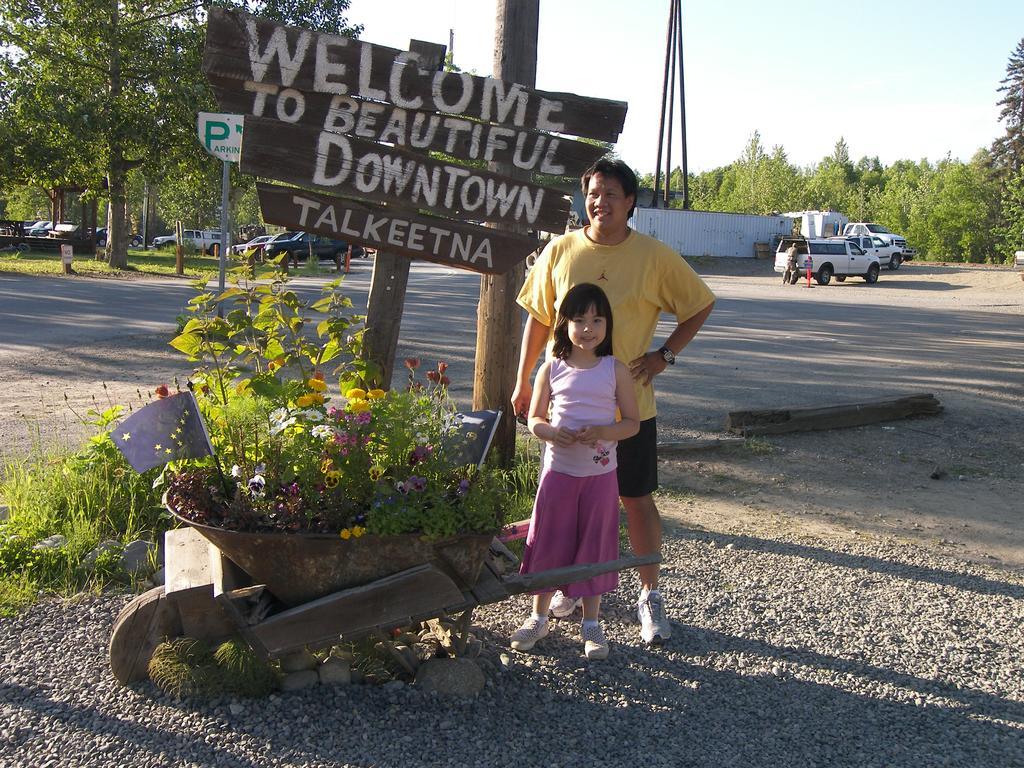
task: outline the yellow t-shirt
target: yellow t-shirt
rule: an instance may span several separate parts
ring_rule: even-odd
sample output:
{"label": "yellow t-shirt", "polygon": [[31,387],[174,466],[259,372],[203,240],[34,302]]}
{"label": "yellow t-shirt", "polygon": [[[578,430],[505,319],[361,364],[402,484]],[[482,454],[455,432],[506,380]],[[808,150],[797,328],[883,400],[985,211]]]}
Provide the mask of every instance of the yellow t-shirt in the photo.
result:
{"label": "yellow t-shirt", "polygon": [[[675,315],[677,322],[683,322],[711,305],[715,298],[713,293],[680,255],[656,239],[631,230],[625,241],[617,245],[609,246],[593,243],[581,229],[555,239],[547,246],[528,273],[517,302],[542,324],[553,328],[561,300],[570,288],[580,283],[593,283],[602,288],[608,297],[613,313],[613,354],[625,365],[649,350],[661,311]],[[636,382],[636,389],[641,421],[657,415],[653,388]]]}

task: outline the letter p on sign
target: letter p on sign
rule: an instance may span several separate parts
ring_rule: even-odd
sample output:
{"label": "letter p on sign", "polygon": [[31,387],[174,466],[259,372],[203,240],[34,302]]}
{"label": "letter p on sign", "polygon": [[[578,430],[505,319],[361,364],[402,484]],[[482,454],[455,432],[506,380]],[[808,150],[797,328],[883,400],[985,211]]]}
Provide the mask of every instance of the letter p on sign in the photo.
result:
{"label": "letter p on sign", "polygon": [[210,154],[226,162],[239,162],[241,143],[243,128],[243,116],[237,114],[200,112],[198,116],[197,127],[198,138],[204,149]]}

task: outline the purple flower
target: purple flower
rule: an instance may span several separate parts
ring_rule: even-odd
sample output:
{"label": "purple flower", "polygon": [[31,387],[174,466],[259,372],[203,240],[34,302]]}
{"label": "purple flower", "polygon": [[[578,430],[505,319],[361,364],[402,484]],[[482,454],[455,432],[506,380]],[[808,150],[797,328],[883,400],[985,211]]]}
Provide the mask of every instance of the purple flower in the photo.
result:
{"label": "purple flower", "polygon": [[456,491],[457,496],[461,497],[467,494],[469,490],[470,486],[470,481],[467,479],[462,479],[459,483],[458,487]]}
{"label": "purple flower", "polygon": [[411,452],[408,461],[411,467],[425,461],[429,458],[433,450],[431,446],[417,445]]}

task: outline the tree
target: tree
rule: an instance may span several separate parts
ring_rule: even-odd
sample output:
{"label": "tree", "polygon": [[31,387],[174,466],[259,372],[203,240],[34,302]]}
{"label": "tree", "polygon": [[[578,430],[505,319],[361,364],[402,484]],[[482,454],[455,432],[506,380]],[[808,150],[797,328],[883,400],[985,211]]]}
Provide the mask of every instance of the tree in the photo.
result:
{"label": "tree", "polygon": [[1010,56],[1006,70],[1007,74],[997,90],[1005,95],[996,103],[1001,107],[999,120],[1005,124],[1006,134],[995,141],[992,147],[992,154],[996,165],[1008,169],[1008,176],[1015,175],[1024,165],[1024,39],[1022,39],[1015,50]]}
{"label": "tree", "polygon": [[[9,0],[0,12],[0,115],[3,125],[3,180],[50,187],[64,184],[87,187],[87,194],[97,195],[106,180],[108,200],[109,262],[114,268],[127,266],[125,216],[127,175],[136,168],[152,179],[162,179],[168,167],[181,168],[201,161],[194,133],[196,112],[216,108],[200,70],[205,14],[202,3],[187,5],[171,0],[154,0],[145,4],[105,0]],[[283,22],[317,27],[332,32],[355,32],[343,17],[350,0],[263,0],[246,7]]]}

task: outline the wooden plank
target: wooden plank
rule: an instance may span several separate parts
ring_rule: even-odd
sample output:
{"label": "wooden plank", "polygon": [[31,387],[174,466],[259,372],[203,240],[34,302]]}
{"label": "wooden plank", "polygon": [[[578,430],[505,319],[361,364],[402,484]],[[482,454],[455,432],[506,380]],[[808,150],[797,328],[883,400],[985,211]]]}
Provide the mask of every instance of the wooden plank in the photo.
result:
{"label": "wooden plank", "polygon": [[221,111],[270,118],[374,141],[390,143],[416,152],[442,152],[462,160],[506,163],[520,169],[549,175],[578,177],[595,161],[607,152],[606,147],[527,129],[512,129],[469,120],[465,118],[418,110],[405,109],[353,97],[311,93],[297,96],[291,90],[276,94],[267,94],[256,91],[252,82],[212,77],[211,84]]}
{"label": "wooden plank", "polygon": [[652,554],[643,556],[630,556],[607,562],[587,564],[579,564],[528,574],[517,574],[503,577],[502,582],[511,594],[515,594],[557,587],[589,579],[605,573],[635,568],[640,566],[661,563],[661,554]]}
{"label": "wooden plank", "polygon": [[688,453],[693,451],[711,449],[730,446],[741,445],[746,441],[741,437],[724,436],[706,439],[698,439],[670,442],[658,442],[657,447],[657,453],[659,458]]}
{"label": "wooden plank", "polygon": [[158,586],[136,597],[122,609],[113,627],[109,644],[109,661],[113,675],[123,685],[148,678],[148,664],[156,647],[166,639],[181,636],[181,628],[176,608],[166,599],[163,586]]}
{"label": "wooden plank", "polygon": [[246,117],[240,163],[241,172],[292,183],[325,192],[431,211],[447,216],[480,221],[515,223],[534,229],[563,232],[570,208],[570,201],[561,190],[507,178],[489,171],[468,168],[396,148],[389,148],[361,139],[264,118]]}
{"label": "wooden plank", "polygon": [[734,411],[728,414],[726,425],[728,431],[746,436],[843,428],[906,418],[913,416],[937,414],[942,411],[942,406],[932,393],[904,395],[863,402],[813,408],[787,408],[767,410]]}
{"label": "wooden plank", "polygon": [[467,599],[449,577],[432,565],[421,565],[361,586],[347,589],[277,614],[251,628],[252,634],[272,657],[296,647],[336,643],[342,634],[347,637],[374,631],[392,624],[408,623],[419,614],[436,615],[446,610],[464,607]]}
{"label": "wooden plank", "polygon": [[489,563],[485,563],[482,569],[478,580],[471,590],[473,597],[481,605],[499,602],[506,599],[512,594],[502,580],[493,571]]}
{"label": "wooden plank", "polygon": [[193,528],[185,527],[166,531],[164,537],[165,593],[169,596],[198,587],[212,586],[209,551],[209,541]]}
{"label": "wooden plank", "polygon": [[407,108],[435,110],[446,114],[461,114],[474,119],[613,142],[617,140],[624,123],[627,106],[624,102],[544,91],[473,74],[420,69],[416,54],[343,37],[315,32],[214,7],[210,9],[202,68],[205,75],[254,82],[271,94],[284,87],[295,92],[314,92],[342,95],[350,94]]}
{"label": "wooden plank", "polygon": [[263,221],[292,229],[311,232],[377,249],[381,253],[392,253],[480,273],[500,274],[524,260],[540,246],[540,241],[533,238],[501,232],[495,229],[417,214],[407,210],[388,209],[356,201],[259,182],[257,186]]}
{"label": "wooden plank", "polygon": [[183,635],[213,643],[227,638],[235,633],[235,624],[214,598],[214,569],[210,560],[215,558],[218,562],[222,557],[219,552],[209,541],[193,528],[186,527],[165,532],[165,570],[166,574],[164,590],[168,600],[177,610]]}

